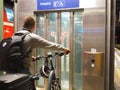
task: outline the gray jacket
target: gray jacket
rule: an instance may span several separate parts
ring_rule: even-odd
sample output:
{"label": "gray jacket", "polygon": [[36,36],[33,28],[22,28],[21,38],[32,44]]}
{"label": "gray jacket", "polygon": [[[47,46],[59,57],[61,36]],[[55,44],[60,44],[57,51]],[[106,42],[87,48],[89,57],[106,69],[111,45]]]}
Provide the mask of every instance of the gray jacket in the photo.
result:
{"label": "gray jacket", "polygon": [[[63,51],[65,48],[61,46],[59,45],[61,44],[58,44],[48,41],[40,36],[36,34],[32,33],[31,33],[27,35],[26,36],[24,39],[24,44],[23,48],[24,46],[23,50],[25,51],[29,48],[33,49],[36,48],[41,48],[53,50],[59,50]],[[24,63],[25,68],[26,67],[30,67],[31,66],[32,58],[32,53],[29,53],[28,57],[26,59],[25,57]],[[16,33],[22,33],[20,32],[24,33],[29,31],[26,30],[21,30]]]}

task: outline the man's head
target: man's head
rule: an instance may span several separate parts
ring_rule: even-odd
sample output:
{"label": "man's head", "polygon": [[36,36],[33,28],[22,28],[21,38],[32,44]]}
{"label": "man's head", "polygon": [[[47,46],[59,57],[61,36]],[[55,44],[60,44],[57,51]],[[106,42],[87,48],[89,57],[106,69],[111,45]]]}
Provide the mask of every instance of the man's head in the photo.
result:
{"label": "man's head", "polygon": [[35,19],[31,16],[27,16],[29,17],[26,17],[24,21],[23,28],[25,28],[29,30],[31,32],[33,32],[35,29]]}

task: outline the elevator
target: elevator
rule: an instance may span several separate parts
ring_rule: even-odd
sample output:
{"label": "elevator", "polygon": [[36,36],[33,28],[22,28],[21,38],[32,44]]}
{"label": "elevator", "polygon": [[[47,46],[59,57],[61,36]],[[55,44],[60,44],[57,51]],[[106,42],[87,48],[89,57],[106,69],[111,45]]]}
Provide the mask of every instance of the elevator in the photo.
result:
{"label": "elevator", "polygon": [[[76,90],[82,90],[82,42],[83,24],[83,9],[77,9],[75,10],[70,10],[54,11],[50,11],[46,12],[42,11],[38,12],[35,12],[36,16],[37,25],[36,29],[37,33],[38,34],[47,39],[50,41],[58,43],[65,47],[69,48],[71,51],[72,52],[68,55],[63,56],[58,60],[54,61],[56,62],[56,68],[58,76],[61,78],[61,83],[62,89],[67,90],[74,90],[71,88],[74,88]],[[47,86],[46,82],[48,82],[42,78],[39,79],[42,79],[38,81],[38,87],[46,88],[44,86],[44,84]],[[43,54],[45,51],[41,49],[40,48],[37,52],[37,54]],[[42,65],[43,61],[42,63],[41,61],[37,63],[37,67],[39,71],[39,67]]]}

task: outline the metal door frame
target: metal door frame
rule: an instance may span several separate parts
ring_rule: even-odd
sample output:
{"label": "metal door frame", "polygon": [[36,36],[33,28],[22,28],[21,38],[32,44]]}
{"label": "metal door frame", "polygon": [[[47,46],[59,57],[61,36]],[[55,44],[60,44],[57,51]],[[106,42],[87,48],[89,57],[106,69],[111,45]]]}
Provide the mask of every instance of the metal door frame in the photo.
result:
{"label": "metal door frame", "polygon": [[116,13],[116,0],[106,0],[106,8],[105,6],[106,10],[106,47],[105,45],[106,49],[105,52],[106,50],[105,57],[106,55],[105,60],[106,60],[105,65],[106,65],[105,68],[105,81],[104,79],[105,85],[104,90],[114,90],[114,46],[115,42],[114,38],[115,32],[115,19],[116,15],[115,17]]}
{"label": "metal door frame", "polygon": [[[34,11],[35,17],[37,14],[44,13],[45,14],[46,22],[45,20],[45,25],[44,27],[46,30],[45,38],[47,39],[47,35],[48,29],[47,30],[48,26],[47,28],[46,25],[49,26],[47,25],[48,23],[48,13],[56,12],[57,13],[57,17],[58,27],[59,28],[58,31],[58,36],[61,31],[61,29],[60,25],[61,27],[61,22],[60,17],[61,17],[60,13],[63,12],[70,12],[70,27],[71,25],[70,30],[70,37],[71,35],[70,40],[70,44],[69,42],[70,47],[69,45],[71,51],[73,50],[73,43],[72,45],[73,41],[73,37],[72,39],[73,35],[74,29],[74,18],[73,20],[74,16],[74,11],[78,11],[83,12],[84,9],[82,8],[80,9],[71,9],[57,10],[51,10],[45,11],[47,10],[43,11]],[[73,57],[74,59],[73,54],[72,52],[70,53],[69,68],[70,72],[69,73],[69,90],[73,90]],[[60,60],[56,60],[58,61],[58,67],[57,69],[58,71],[59,76],[61,73],[59,70],[61,70],[61,61]],[[47,87],[47,82],[46,84],[45,82],[45,87]],[[57,37],[58,39],[59,40],[59,36]],[[59,43],[60,43],[60,41],[56,42]],[[46,82],[46,80],[44,81]]]}

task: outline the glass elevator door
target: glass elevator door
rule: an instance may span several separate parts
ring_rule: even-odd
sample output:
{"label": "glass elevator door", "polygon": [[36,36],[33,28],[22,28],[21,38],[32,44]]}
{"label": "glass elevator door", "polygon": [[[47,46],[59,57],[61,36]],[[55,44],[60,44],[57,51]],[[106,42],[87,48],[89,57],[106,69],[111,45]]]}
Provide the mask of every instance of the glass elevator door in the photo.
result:
{"label": "glass elevator door", "polygon": [[[82,68],[82,32],[83,32],[82,25],[82,14],[83,10],[74,10],[70,11],[65,10],[67,11],[45,11],[37,12],[36,15],[37,26],[36,28],[37,34],[38,34],[50,41],[58,43],[65,47],[69,48],[71,51],[72,52],[68,55],[62,56],[61,58],[57,58],[59,59],[53,62],[55,62],[56,72],[57,70],[57,75],[60,77],[62,90],[81,90],[82,88],[82,74],[81,76],[82,70],[81,72]],[[41,77],[39,81],[37,81],[37,87],[42,88],[43,88],[46,90],[47,86],[47,80]],[[36,71],[38,72],[43,63],[43,61],[41,60],[36,63]],[[46,52],[46,50],[42,49],[37,49],[37,54],[40,55],[38,54],[44,55]]]}

